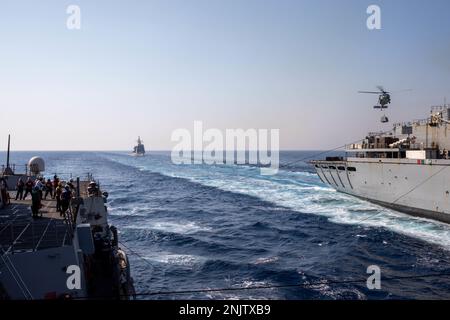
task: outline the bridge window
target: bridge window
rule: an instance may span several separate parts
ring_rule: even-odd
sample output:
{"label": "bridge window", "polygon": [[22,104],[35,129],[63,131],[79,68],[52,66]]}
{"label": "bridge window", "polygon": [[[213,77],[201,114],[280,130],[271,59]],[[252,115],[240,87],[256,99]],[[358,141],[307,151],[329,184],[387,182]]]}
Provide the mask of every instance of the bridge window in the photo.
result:
{"label": "bridge window", "polygon": [[346,169],[345,168],[344,166],[339,166],[338,169],[342,171]]}
{"label": "bridge window", "polygon": [[347,167],[347,170],[352,172],[356,172],[356,168],[354,167]]}

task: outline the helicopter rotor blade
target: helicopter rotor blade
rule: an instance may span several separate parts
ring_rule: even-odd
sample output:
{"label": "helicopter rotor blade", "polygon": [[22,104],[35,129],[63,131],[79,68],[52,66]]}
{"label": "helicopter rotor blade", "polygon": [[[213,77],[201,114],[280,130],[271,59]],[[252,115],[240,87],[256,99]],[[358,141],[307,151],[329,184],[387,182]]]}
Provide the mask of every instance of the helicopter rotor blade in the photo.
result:
{"label": "helicopter rotor blade", "polygon": [[382,92],[378,92],[368,91],[358,91],[358,93],[362,93],[373,94],[382,94]]}

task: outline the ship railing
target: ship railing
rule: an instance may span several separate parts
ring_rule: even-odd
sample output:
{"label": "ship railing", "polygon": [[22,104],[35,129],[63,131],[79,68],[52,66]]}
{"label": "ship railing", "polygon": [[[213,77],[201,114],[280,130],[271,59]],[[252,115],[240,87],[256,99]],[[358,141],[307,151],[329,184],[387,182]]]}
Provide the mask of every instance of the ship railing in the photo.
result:
{"label": "ship railing", "polygon": [[55,171],[54,172],[50,172],[46,174],[41,174],[46,178],[50,178],[52,181],[54,176],[58,177],[60,181],[68,181],[71,179],[75,181],[75,180],[79,179],[82,181],[90,181],[94,180],[93,175],[90,173],[86,173],[78,174]]}
{"label": "ship railing", "polygon": [[414,124],[414,121],[417,121],[419,120],[413,120],[413,121],[401,122],[394,123],[393,126],[397,128],[400,127],[405,127],[403,126],[410,127]]}
{"label": "ship railing", "polygon": [[[75,179],[75,177],[82,176],[82,177],[87,179],[88,180],[92,180],[93,178],[92,174],[88,172],[89,173],[84,173],[80,175],[77,175],[72,172],[66,173],[68,172],[52,171],[46,171],[48,172],[43,172],[39,175],[45,178],[49,178],[54,179],[52,178],[56,175],[61,180],[66,180]],[[11,164],[9,166],[16,175],[22,175],[27,176],[31,174],[29,170],[29,166],[27,164],[23,165]],[[1,164],[3,165],[0,165],[0,176],[2,176],[5,171],[7,167],[5,164]]]}
{"label": "ship railing", "polygon": [[392,133],[384,131],[378,131],[374,132],[370,132],[366,135],[371,136],[387,136],[392,135]]}
{"label": "ship railing", "polygon": [[395,127],[409,126],[420,125],[425,125],[429,123],[430,119],[431,118],[423,118],[421,119],[415,119],[411,121],[403,122],[398,122],[393,125]]}
{"label": "ship railing", "polygon": [[431,118],[428,118],[424,119],[417,119],[412,121],[412,125],[425,125],[429,123],[430,119]]}
{"label": "ship railing", "polygon": [[[14,173],[19,174],[28,175],[28,165],[24,165],[10,164],[9,167]],[[0,176],[3,175],[3,174],[7,168],[7,165],[4,164],[0,166]]]}
{"label": "ship railing", "polygon": [[[30,171],[29,172],[29,167],[28,165],[24,165],[10,164],[9,166],[12,170],[15,175],[22,175],[27,176],[32,175]],[[59,177],[64,177],[64,179],[68,180],[73,178],[75,174],[71,173],[67,173],[54,171],[49,171],[47,172],[42,172],[42,173],[38,175],[41,176],[45,178],[54,178],[52,177],[56,175]],[[0,166],[0,176],[4,173],[7,168],[8,167],[4,164]]]}

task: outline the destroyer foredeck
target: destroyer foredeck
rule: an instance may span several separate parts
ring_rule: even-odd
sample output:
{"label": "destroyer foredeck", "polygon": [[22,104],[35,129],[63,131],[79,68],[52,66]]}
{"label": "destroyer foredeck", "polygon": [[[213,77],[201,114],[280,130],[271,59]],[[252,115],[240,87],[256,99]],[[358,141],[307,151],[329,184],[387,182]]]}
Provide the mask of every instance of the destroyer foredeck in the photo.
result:
{"label": "destroyer foredeck", "polygon": [[[1,297],[8,299],[129,299],[134,295],[133,280],[131,276],[129,263],[126,253],[119,247],[118,230],[108,222],[107,202],[108,194],[101,192],[99,184],[88,174],[88,180],[82,181],[77,179],[76,188],[68,209],[63,216],[56,209],[56,200],[49,198],[41,201],[42,206],[37,217],[32,217],[31,208],[32,200],[15,200],[16,193],[13,189],[19,179],[36,179],[37,175],[19,174],[2,175],[8,182],[10,203],[0,209],[0,283],[2,288]],[[44,167],[43,159],[38,159],[40,166]],[[30,169],[37,169],[32,166],[33,157],[29,164]],[[69,280],[70,276],[77,280]]]}

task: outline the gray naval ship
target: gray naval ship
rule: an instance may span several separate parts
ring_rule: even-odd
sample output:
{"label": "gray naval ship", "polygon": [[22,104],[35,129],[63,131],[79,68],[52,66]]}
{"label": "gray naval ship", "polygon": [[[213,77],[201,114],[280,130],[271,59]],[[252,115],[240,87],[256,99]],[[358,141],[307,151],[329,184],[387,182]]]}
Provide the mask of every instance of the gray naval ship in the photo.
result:
{"label": "gray naval ship", "polygon": [[[404,123],[396,123],[389,132],[371,132],[359,143],[347,145],[345,149],[345,157],[328,157],[324,160],[311,161],[321,181],[341,192],[367,200],[392,209],[413,215],[450,223],[450,107],[446,103],[442,106],[432,107],[428,118]],[[383,102],[380,94],[380,105],[374,108],[384,109],[391,99]],[[387,117],[383,115],[381,122],[388,122]]]}
{"label": "gray naval ship", "polygon": [[0,184],[1,188],[0,199],[0,300],[72,299],[129,299],[134,297],[133,279],[130,274],[130,266],[126,253],[120,248],[117,229],[108,223],[108,211],[106,205],[108,193],[100,191],[100,184],[89,174],[86,179],[77,178],[73,180],[75,194],[65,215],[61,216],[55,206],[56,201],[52,199],[42,201],[41,216],[33,218],[30,211],[31,200],[15,200],[15,187],[19,178],[25,182],[28,178],[35,181],[45,170],[45,161],[39,157],[33,157],[26,166],[26,171],[22,173],[15,172],[16,166],[9,163],[9,141],[8,143],[7,164],[0,169]]}
{"label": "gray naval ship", "polygon": [[143,142],[139,136],[137,141],[137,145],[134,147],[133,151],[133,155],[138,156],[144,156],[145,154],[145,148]]}

